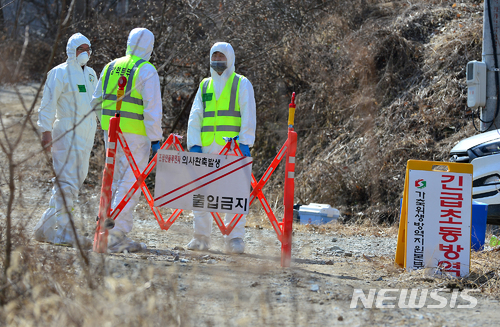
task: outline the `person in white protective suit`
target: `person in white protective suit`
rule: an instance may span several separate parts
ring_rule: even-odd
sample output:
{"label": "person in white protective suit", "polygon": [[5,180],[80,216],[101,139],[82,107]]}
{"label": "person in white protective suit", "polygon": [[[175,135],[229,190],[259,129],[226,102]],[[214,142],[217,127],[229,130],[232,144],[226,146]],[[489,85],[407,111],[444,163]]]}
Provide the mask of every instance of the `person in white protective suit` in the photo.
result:
{"label": "person in white protective suit", "polygon": [[[38,241],[70,246],[75,245],[75,238],[70,222],[69,212],[73,210],[73,204],[88,172],[90,152],[93,146],[97,122],[95,113],[90,104],[93,92],[97,83],[97,76],[94,70],[86,65],[92,51],[89,39],[80,33],[76,33],[69,38],[66,49],[68,58],[66,62],[55,67],[48,73],[38,114],[38,125],[42,133],[42,144],[48,151],[51,147],[54,170],[56,175],[48,209],[44,213],[35,228],[34,238]],[[85,247],[90,247],[92,243],[89,239],[79,236],[80,243]]]}
{"label": "person in white protective suit", "polygon": [[[229,43],[219,42],[213,45],[210,51],[210,67],[211,77],[203,80],[200,85],[190,112],[187,135],[187,146],[190,152],[218,154],[225,145],[225,138],[231,138],[238,137],[239,146],[244,156],[250,156],[249,148],[253,146],[255,138],[256,120],[256,107],[253,86],[247,78],[235,73],[235,55],[232,47]],[[204,251],[210,248],[212,222],[212,217],[209,212],[199,211],[193,211],[194,217],[194,238],[187,244],[187,249]],[[230,234],[225,237],[226,251],[230,253],[243,253],[245,246],[244,241],[246,217],[244,214],[241,219]],[[234,215],[226,213],[225,224],[229,224]]]}
{"label": "person in white protective suit", "polygon": [[[135,28],[130,32],[127,43],[126,56],[117,59],[107,64],[102,72],[92,99],[92,105],[102,111],[99,115],[104,134],[104,138],[108,149],[108,133],[110,117],[115,116],[118,78],[124,75],[127,79],[127,83],[120,113],[120,127],[140,171],[144,170],[147,166],[151,148],[154,156],[161,146],[162,132],[161,126],[162,116],[162,104],[159,77],[156,69],[149,61],[153,50],[154,40],[154,34],[145,28]],[[145,244],[136,242],[125,236],[132,230],[133,224],[132,212],[139,200],[141,192],[139,188],[116,218],[114,228],[109,231],[108,246],[108,252],[137,252],[146,248]],[[121,146],[117,146],[114,175],[112,187],[113,197],[111,205],[112,210],[117,207],[136,180],[132,170]]]}

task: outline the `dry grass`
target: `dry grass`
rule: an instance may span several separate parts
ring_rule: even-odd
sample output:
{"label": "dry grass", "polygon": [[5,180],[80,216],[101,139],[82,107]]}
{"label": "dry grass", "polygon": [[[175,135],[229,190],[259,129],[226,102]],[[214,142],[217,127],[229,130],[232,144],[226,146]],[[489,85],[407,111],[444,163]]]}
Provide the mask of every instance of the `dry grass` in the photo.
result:
{"label": "dry grass", "polygon": [[398,227],[396,226],[385,227],[375,223],[372,221],[367,219],[355,224],[344,224],[335,222],[322,225],[314,225],[310,224],[304,225],[295,223],[293,228],[298,231],[322,234],[333,234],[346,237],[355,236],[367,236],[390,237],[396,237],[398,232]]}
{"label": "dry grass", "polygon": [[37,246],[21,248],[14,252],[13,263],[8,273],[9,285],[4,286],[10,289],[11,300],[0,310],[0,317],[10,326],[48,325],[53,326],[111,326],[124,324],[132,326],[173,325],[185,325],[187,312],[183,309],[182,300],[176,296],[177,282],[175,269],[150,265],[136,266],[132,274],[126,273],[127,265],[134,264],[134,258],[128,258],[125,263],[95,255],[94,260],[102,261],[96,271],[85,271],[75,260],[75,251],[62,249],[46,252],[52,247]]}
{"label": "dry grass", "polygon": [[492,249],[491,248],[486,251],[477,252],[473,252],[471,258],[471,274],[463,280],[458,282],[460,286],[480,289],[485,294],[490,295],[500,300],[500,248],[498,246]]}

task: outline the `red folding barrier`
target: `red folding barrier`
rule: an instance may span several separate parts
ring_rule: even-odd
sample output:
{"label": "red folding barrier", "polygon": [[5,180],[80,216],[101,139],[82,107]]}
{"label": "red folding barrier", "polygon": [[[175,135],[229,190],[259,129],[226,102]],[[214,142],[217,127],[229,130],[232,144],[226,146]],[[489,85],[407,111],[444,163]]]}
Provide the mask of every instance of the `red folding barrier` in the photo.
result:
{"label": "red folding barrier", "polygon": [[[124,81],[120,79],[118,93],[117,110],[115,116],[110,119],[110,126],[108,132],[108,148],[106,154],[106,162],[103,174],[103,179],[98,220],[94,241],[94,252],[106,253],[108,230],[114,227],[114,221],[136,191],[140,188],[145,196],[148,203],[161,229],[168,230],[182,212],[182,209],[176,209],[165,222],[158,207],[154,207],[154,200],[144,181],[157,164],[157,154],[141,173],[139,170],[119,125],[119,113],[126,80],[123,76]],[[295,157],[297,141],[297,135],[293,128],[295,105],[295,93],[293,93],[289,109],[288,138],[258,183],[253,174],[251,184],[253,189],[250,195],[249,207],[257,197],[266,213],[282,245],[281,265],[289,268],[291,261],[292,229],[293,217]],[[118,205],[112,212],[110,207],[111,199],[111,187],[113,178],[117,141],[120,143],[129,162],[136,179],[136,181]],[[268,202],[263,193],[262,189],[280,162],[286,156],[284,202],[284,215],[283,222],[278,222]],[[218,212],[211,212],[214,219],[222,234],[229,235],[244,214],[236,214],[226,227]],[[166,150],[173,145],[177,151],[184,151],[180,142],[180,136],[171,134],[160,148]],[[244,156],[234,138],[226,144],[219,154],[228,155],[232,152],[238,156]],[[123,87],[120,82],[124,82]]]}

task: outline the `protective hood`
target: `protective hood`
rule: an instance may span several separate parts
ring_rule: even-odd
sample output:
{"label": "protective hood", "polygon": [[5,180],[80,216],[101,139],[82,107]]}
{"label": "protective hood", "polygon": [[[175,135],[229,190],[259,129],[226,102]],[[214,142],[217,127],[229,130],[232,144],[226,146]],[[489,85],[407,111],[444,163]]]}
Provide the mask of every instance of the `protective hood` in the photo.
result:
{"label": "protective hood", "polygon": [[220,77],[214,69],[210,68],[211,76],[213,80],[217,100],[220,96],[228,79],[233,73],[235,70],[234,62],[235,64],[235,56],[234,51],[232,47],[229,43],[223,42],[216,42],[212,47],[210,51],[210,60],[214,52],[220,52],[224,54],[227,59],[227,68]]}
{"label": "protective hood", "polygon": [[130,33],[128,38],[127,45],[126,55],[134,55],[139,57],[145,60],[149,61],[153,50],[154,42],[154,36],[152,32],[145,28],[134,28]]}
{"label": "protective hood", "polygon": [[76,33],[69,38],[66,49],[67,55],[68,57],[67,62],[75,62],[76,64],[76,48],[84,44],[88,44],[90,48],[91,45],[90,40],[82,34],[80,33]]}

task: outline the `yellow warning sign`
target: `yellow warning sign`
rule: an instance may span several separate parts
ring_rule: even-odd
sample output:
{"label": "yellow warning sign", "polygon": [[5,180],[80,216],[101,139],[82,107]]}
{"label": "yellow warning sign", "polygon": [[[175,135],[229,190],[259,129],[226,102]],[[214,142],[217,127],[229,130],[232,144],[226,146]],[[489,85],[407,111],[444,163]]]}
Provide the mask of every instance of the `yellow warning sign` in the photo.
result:
{"label": "yellow warning sign", "polygon": [[402,204],[395,261],[398,265],[409,270],[416,269],[429,269],[431,273],[441,273],[445,272],[453,276],[463,276],[469,274],[470,258],[470,238],[472,207],[472,178],[473,164],[410,160],[407,163],[404,192]]}

